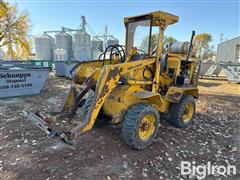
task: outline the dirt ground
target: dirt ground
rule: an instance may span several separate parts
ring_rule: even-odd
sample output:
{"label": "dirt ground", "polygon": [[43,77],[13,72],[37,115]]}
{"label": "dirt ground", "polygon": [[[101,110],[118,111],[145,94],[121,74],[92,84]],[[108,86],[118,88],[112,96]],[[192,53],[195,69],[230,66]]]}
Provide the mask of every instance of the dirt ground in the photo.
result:
{"label": "dirt ground", "polygon": [[[161,126],[157,137],[152,146],[144,150],[139,151],[130,149],[123,141],[121,137],[121,126],[105,126],[101,128],[96,128],[86,134],[79,137],[77,141],[76,151],[51,139],[47,138],[43,132],[34,126],[24,117],[20,115],[21,111],[25,108],[32,110],[53,111],[59,110],[69,87],[69,81],[62,78],[56,78],[50,75],[49,79],[40,95],[24,97],[4,99],[0,100],[0,118],[1,122],[0,133],[0,179],[6,180],[15,179],[28,179],[26,180],[43,179],[49,180],[56,179],[151,179],[196,179],[196,176],[180,176],[180,161],[195,161],[197,165],[206,164],[209,160],[212,164],[223,165],[235,165],[237,169],[237,176],[207,176],[207,179],[240,179],[240,88],[240,84],[232,84],[225,81],[211,80],[200,80],[199,84],[200,96],[197,102],[197,110],[193,125],[185,129],[179,129],[172,126],[161,117]],[[67,122],[60,120],[59,124],[64,127]]]}

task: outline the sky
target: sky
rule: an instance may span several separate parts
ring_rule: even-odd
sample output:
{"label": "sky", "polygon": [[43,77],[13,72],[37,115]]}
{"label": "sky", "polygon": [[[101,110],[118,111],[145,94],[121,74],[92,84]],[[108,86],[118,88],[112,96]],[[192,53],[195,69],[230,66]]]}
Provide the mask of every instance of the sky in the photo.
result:
{"label": "sky", "polygon": [[220,41],[220,34],[223,33],[225,38],[230,39],[240,35],[239,12],[240,8],[240,4],[239,0],[191,0],[119,0],[68,0],[9,0],[10,3],[17,3],[19,10],[27,10],[31,19],[32,29],[31,35],[41,35],[44,30],[59,30],[62,26],[70,28],[78,28],[80,23],[80,16],[84,15],[88,23],[97,34],[104,31],[104,27],[106,24],[112,35],[119,39],[121,44],[124,44],[125,40],[125,28],[123,22],[123,17],[128,16],[138,15],[154,11],[164,11],[179,16],[179,22],[173,25],[169,26],[165,32],[166,35],[175,37],[178,41],[189,41],[193,29],[198,33],[210,33],[213,37],[212,45],[216,46]]}

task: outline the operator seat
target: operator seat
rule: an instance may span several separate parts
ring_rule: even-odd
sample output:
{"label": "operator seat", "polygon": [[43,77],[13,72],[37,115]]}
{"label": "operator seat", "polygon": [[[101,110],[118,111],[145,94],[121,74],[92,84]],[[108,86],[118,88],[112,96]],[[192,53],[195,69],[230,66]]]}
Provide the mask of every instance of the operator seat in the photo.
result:
{"label": "operator seat", "polygon": [[136,54],[138,55],[134,55],[131,61],[137,61],[138,60],[147,58],[149,56],[146,54]]}

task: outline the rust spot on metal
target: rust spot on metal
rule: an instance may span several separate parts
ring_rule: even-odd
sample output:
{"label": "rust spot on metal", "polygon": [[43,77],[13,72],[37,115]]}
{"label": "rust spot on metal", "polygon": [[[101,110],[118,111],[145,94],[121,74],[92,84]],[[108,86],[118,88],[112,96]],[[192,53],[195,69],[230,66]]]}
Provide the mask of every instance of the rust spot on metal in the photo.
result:
{"label": "rust spot on metal", "polygon": [[99,99],[103,98],[109,91],[109,88],[107,84],[105,84],[101,91],[101,93],[99,95]]}
{"label": "rust spot on metal", "polygon": [[86,80],[88,78],[81,76],[75,76],[73,80],[76,84],[83,84]]}
{"label": "rust spot on metal", "polygon": [[115,69],[110,69],[109,74],[107,80],[108,81],[112,79],[112,77],[115,81],[116,77],[120,74],[120,70],[122,70],[117,67],[113,68]]}

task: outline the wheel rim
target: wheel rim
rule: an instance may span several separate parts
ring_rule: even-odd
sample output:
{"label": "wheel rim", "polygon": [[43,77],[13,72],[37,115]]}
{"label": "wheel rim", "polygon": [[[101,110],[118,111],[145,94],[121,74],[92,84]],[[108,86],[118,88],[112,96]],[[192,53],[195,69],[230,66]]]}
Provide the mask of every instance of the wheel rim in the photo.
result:
{"label": "wheel rim", "polygon": [[155,129],[155,119],[154,115],[150,114],[149,114],[145,116],[142,120],[139,127],[139,138],[142,140],[146,140],[154,133]]}
{"label": "wheel rim", "polygon": [[183,119],[184,122],[187,123],[191,120],[192,116],[193,116],[194,108],[192,103],[190,103],[186,105],[184,110]]}

